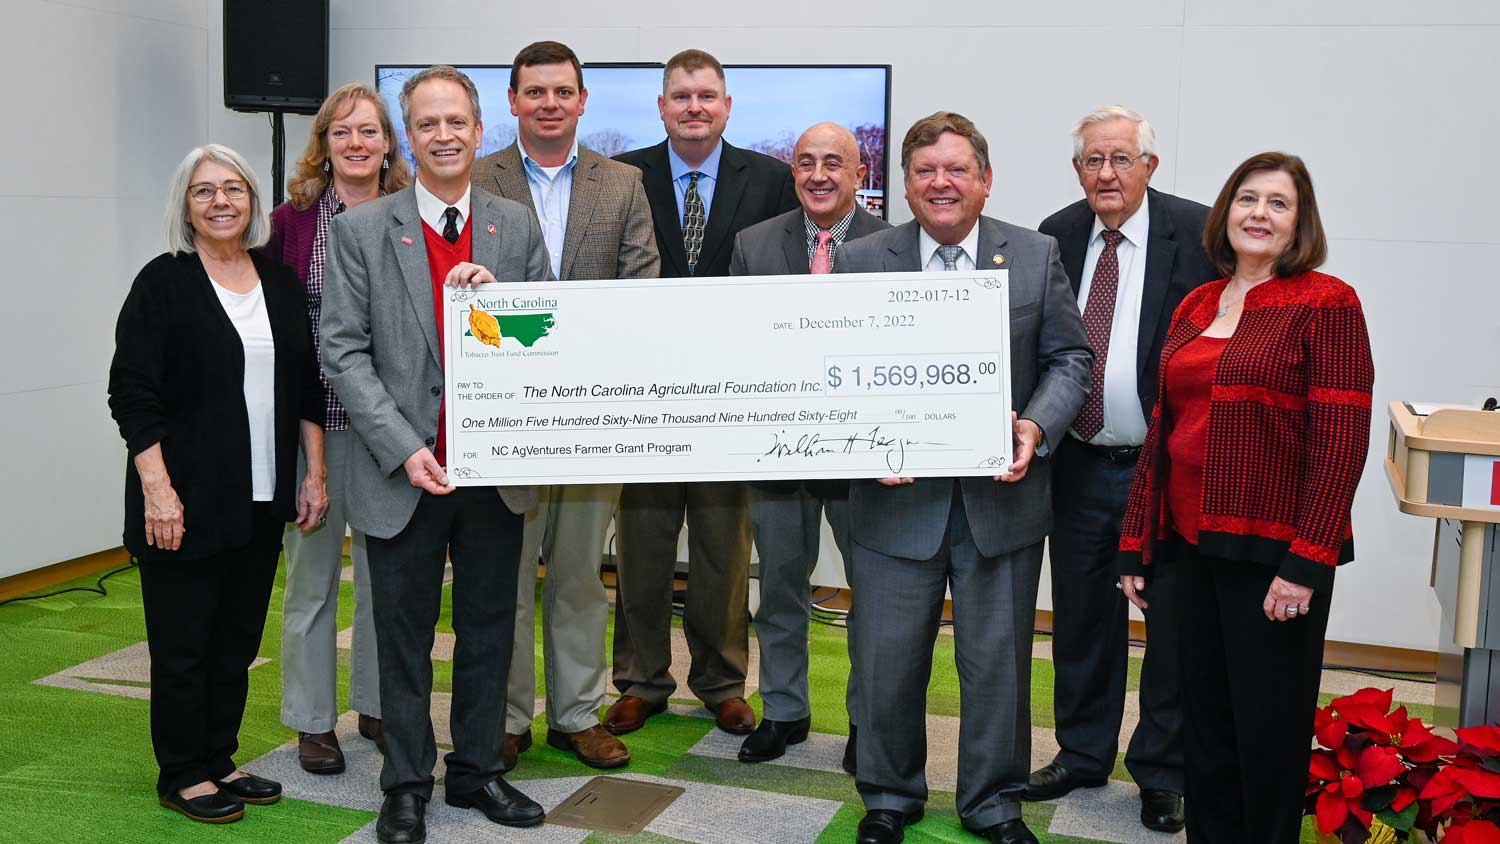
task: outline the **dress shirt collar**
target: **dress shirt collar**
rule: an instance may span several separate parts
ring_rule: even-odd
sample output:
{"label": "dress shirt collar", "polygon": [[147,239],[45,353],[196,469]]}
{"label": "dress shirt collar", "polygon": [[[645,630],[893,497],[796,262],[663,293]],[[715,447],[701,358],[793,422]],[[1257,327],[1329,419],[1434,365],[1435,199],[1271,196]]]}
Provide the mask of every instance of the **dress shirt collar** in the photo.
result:
{"label": "dress shirt collar", "polygon": [[[573,168],[578,158],[578,144],[575,138],[565,162],[558,168],[549,168],[539,164],[529,154],[524,143],[518,141],[517,145],[520,152],[524,168],[529,174],[538,175],[545,175],[549,180],[555,177],[555,173],[564,170]],[[554,173],[547,173],[552,169]]]}
{"label": "dress shirt collar", "polygon": [[[959,259],[959,269],[972,269],[978,266],[977,258],[980,222],[976,221],[973,227],[960,244],[964,253]],[[921,260],[921,266],[924,270],[933,262],[940,244],[923,229],[919,226],[919,256]],[[939,263],[937,269],[943,269],[939,258]],[[963,262],[967,256],[967,265]]]}
{"label": "dress shirt collar", "polygon": [[[442,234],[445,224],[445,212],[449,205],[428,190],[419,177],[413,181],[419,214],[423,222],[437,232]],[[471,185],[466,185],[464,192],[457,202],[452,205],[460,211],[456,223],[458,230],[462,232],[470,215],[471,197]]]}
{"label": "dress shirt collar", "polygon": [[722,138],[710,154],[698,168],[691,167],[677,154],[670,141],[667,142],[667,152],[671,174],[674,182],[680,180],[686,183],[685,177],[695,170],[703,175],[699,178],[717,179],[723,146]]}
{"label": "dress shirt collar", "polygon": [[[1136,248],[1144,249],[1149,235],[1149,219],[1148,202],[1143,200],[1141,206],[1118,229],[1126,241]],[[1106,229],[1105,225],[1096,214],[1090,240],[1090,244],[1100,239],[1102,234]]]}
{"label": "dress shirt collar", "polygon": [[[846,238],[855,214],[855,209],[851,208],[850,212],[828,229],[835,243],[842,243]],[[807,241],[810,245],[816,242],[817,233],[823,229],[807,215],[804,210],[803,216]]]}

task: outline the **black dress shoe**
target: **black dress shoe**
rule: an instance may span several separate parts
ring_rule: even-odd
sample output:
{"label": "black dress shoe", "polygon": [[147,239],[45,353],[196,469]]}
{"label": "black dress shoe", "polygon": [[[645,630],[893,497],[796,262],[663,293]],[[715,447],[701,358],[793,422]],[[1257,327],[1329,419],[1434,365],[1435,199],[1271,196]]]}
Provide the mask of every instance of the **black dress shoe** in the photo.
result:
{"label": "black dress shoe", "polygon": [[852,776],[856,774],[856,727],[852,722],[849,726],[849,733],[844,750],[841,765],[844,771]]}
{"label": "black dress shoe", "polygon": [[975,833],[984,838],[992,844],[1039,844],[1037,837],[1033,834],[1022,820],[1018,818],[977,831]]}
{"label": "black dress shoe", "polygon": [[810,726],[810,716],[793,721],[776,721],[765,718],[744,741],[738,752],[740,762],[753,763],[770,761],[784,756],[787,746],[802,743],[807,739]]}
{"label": "black dress shoe", "polygon": [[282,795],[282,785],[274,781],[247,774],[243,777],[232,780],[216,780],[215,784],[223,791],[227,792],[242,802],[248,804],[268,805],[278,802]]}
{"label": "black dress shoe", "polygon": [[479,789],[463,794],[448,792],[445,799],[448,805],[460,808],[477,808],[492,821],[501,825],[513,827],[530,827],[543,823],[546,814],[540,805],[501,779],[496,779]]}
{"label": "black dress shoe", "polygon": [[869,810],[859,823],[857,831],[857,844],[900,844],[904,838],[904,827],[918,822],[923,817],[923,810],[919,808],[910,814],[892,810]]}
{"label": "black dress shoe", "polygon": [[415,793],[399,792],[386,795],[381,808],[377,825],[377,840],[382,844],[422,844],[426,841],[425,816],[426,799]]}
{"label": "black dress shoe", "polygon": [[1046,766],[1031,773],[1026,787],[1023,793],[1023,799],[1030,801],[1043,801],[1056,799],[1066,795],[1077,788],[1096,788],[1106,784],[1108,778],[1085,778],[1075,775],[1055,760]]}
{"label": "black dress shoe", "polygon": [[183,797],[175,790],[159,797],[160,805],[178,812],[195,821],[214,824],[221,824],[233,822],[242,818],[244,813],[243,803],[232,795],[222,791],[189,799]]}
{"label": "black dress shoe", "polygon": [[1142,789],[1140,793],[1142,806],[1141,811],[1141,823],[1148,829],[1161,832],[1174,833],[1181,831],[1185,824],[1185,810],[1182,796],[1172,791],[1155,789]]}

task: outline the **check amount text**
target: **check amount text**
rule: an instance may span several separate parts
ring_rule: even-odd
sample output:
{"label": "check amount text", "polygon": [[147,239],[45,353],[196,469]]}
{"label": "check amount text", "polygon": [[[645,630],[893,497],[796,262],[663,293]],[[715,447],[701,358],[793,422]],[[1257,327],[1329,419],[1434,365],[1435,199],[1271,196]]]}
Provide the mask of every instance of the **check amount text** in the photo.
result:
{"label": "check amount text", "polygon": [[921,355],[899,356],[867,355],[830,357],[825,360],[824,392],[830,394],[966,394],[999,392],[1001,383],[998,354],[973,353],[953,355]]}

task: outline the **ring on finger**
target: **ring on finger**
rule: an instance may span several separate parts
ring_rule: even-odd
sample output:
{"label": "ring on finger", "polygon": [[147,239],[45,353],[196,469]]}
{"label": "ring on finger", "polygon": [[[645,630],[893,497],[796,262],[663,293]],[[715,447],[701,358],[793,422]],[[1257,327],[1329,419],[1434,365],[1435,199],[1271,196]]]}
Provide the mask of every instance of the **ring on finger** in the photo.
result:
{"label": "ring on finger", "polygon": [[1298,615],[1299,609],[1297,606],[1287,606],[1285,610],[1286,614],[1290,616]]}

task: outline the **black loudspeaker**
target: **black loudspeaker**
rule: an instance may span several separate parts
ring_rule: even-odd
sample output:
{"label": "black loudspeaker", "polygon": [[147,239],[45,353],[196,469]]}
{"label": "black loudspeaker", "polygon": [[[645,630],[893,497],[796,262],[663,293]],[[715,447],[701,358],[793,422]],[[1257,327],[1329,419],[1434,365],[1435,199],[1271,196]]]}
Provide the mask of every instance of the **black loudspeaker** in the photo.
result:
{"label": "black loudspeaker", "polygon": [[224,106],[237,111],[315,114],[328,91],[329,0],[223,0],[224,59]]}

